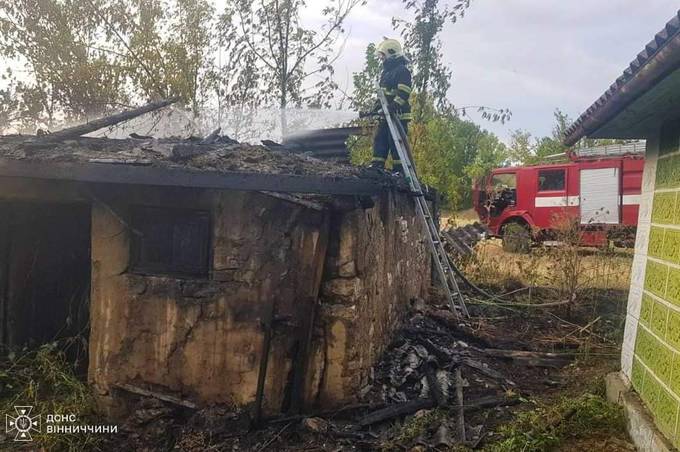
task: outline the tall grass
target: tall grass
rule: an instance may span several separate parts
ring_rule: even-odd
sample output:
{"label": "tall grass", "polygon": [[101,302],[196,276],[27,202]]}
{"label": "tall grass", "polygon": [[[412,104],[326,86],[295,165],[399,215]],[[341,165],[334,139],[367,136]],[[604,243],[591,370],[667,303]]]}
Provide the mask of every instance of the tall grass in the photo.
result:
{"label": "tall grass", "polygon": [[[32,415],[41,414],[42,424],[41,433],[32,434],[33,442],[25,444],[30,448],[43,448],[47,450],[90,451],[100,449],[106,437],[105,435],[84,433],[70,434],[47,434],[46,429],[46,418],[47,414],[60,415],[76,415],[77,420],[73,425],[86,425],[99,424],[94,408],[94,401],[87,385],[77,377],[74,367],[67,359],[57,342],[41,346],[36,349],[9,353],[0,359],[0,410],[5,414],[11,415],[15,413],[14,406],[33,406]],[[13,441],[14,437],[10,434],[0,440],[0,449],[5,450],[16,448],[18,444]]]}

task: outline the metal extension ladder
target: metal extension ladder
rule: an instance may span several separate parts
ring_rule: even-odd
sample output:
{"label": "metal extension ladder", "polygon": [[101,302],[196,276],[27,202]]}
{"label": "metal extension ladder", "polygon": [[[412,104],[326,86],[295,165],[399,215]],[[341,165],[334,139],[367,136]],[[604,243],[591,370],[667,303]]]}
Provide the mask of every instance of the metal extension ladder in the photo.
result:
{"label": "metal extension ladder", "polygon": [[441,239],[423,192],[410,156],[410,151],[406,135],[401,123],[395,119],[390,110],[383,90],[376,83],[378,96],[386,122],[392,136],[403,167],[404,174],[415,200],[417,213],[423,222],[426,230],[429,244],[435,263],[440,281],[446,292],[451,309],[454,314],[459,315],[458,308],[465,317],[469,317],[469,313]]}

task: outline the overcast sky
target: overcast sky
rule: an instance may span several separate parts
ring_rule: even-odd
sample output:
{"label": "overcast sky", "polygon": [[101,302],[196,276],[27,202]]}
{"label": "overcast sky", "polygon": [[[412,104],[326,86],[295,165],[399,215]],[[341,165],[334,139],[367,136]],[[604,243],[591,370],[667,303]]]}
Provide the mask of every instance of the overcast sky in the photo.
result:
{"label": "overcast sky", "polygon": [[[552,113],[557,106],[574,119],[602,94],[652,38],[677,12],[679,3],[672,0],[473,0],[465,18],[456,24],[448,25],[443,32],[445,59],[453,68],[454,78],[449,97],[456,106],[479,104],[511,108],[514,118],[506,125],[478,122],[496,133],[505,141],[511,130],[522,128],[540,136],[551,133],[553,118]],[[391,16],[399,15],[403,8],[399,0],[369,0],[368,4],[352,12],[347,28],[350,36],[346,44],[344,55],[338,66],[338,82],[343,86],[352,72],[360,69],[366,44],[383,36],[396,36],[391,27]]]}

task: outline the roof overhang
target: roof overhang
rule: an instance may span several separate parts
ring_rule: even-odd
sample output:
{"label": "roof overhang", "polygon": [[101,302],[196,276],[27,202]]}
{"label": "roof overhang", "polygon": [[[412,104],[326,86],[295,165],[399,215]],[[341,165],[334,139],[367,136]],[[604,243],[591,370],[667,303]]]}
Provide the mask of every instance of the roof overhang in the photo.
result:
{"label": "roof overhang", "polygon": [[19,160],[0,159],[0,177],[15,177],[54,180],[63,180],[94,183],[124,184],[218,189],[244,191],[267,191],[274,192],[342,195],[371,195],[380,193],[393,188],[398,188],[400,184],[395,181],[379,177],[374,178],[360,177],[331,177],[315,175],[274,174],[246,172],[196,171],[183,168],[172,168],[152,166],[120,165],[74,162],[27,161]]}
{"label": "roof overhang", "polygon": [[624,73],[592,106],[588,108],[568,130],[564,140],[565,144],[571,146],[584,137],[595,138],[644,139],[658,129],[660,122],[671,117],[680,116],[680,11],[646,47],[629,66]]}

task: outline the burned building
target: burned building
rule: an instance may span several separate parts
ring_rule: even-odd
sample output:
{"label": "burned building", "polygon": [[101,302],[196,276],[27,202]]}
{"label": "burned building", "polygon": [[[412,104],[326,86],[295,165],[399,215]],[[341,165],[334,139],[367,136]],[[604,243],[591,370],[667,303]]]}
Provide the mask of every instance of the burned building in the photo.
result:
{"label": "burned building", "polygon": [[371,366],[388,342],[411,298],[424,296],[431,283],[430,260],[408,189],[396,179],[364,169],[263,147],[223,142],[217,137],[209,142],[146,138],[119,140],[54,134],[43,137],[11,136],[0,137],[0,338],[5,346],[16,347],[88,332],[88,379],[103,410],[110,414],[122,413],[135,392],[148,392],[191,405],[261,406],[264,413],[295,411],[321,403],[330,405],[351,400],[367,380]]}

